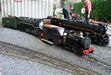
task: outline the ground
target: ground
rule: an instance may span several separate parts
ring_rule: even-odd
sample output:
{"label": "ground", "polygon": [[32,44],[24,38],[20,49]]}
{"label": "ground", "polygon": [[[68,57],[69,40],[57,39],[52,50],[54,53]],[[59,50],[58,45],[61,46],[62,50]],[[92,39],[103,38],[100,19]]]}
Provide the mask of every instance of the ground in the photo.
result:
{"label": "ground", "polygon": [[100,74],[80,67],[76,65],[68,63],[69,62],[64,62],[55,58],[51,57],[48,56],[42,53],[35,51],[25,48],[20,47],[10,44],[2,42],[0,42],[0,62],[1,74],[6,75],[36,75],[34,74],[39,75],[100,75]]}
{"label": "ground", "polygon": [[[22,59],[11,56],[4,55],[0,54],[0,69],[1,75],[71,75],[71,73],[58,69],[52,67],[39,63],[32,61]],[[76,72],[75,75],[77,75]]]}

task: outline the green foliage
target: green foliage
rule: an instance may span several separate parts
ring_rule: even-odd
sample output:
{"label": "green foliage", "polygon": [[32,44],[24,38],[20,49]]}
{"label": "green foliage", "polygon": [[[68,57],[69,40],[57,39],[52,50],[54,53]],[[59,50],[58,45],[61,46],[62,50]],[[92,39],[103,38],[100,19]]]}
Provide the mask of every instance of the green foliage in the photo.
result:
{"label": "green foliage", "polygon": [[[111,0],[91,0],[92,4],[92,7],[91,18],[102,21],[106,21],[104,22],[111,20]],[[79,3],[74,4],[74,8],[76,13],[80,14],[80,11],[83,5],[81,2]]]}
{"label": "green foliage", "polygon": [[75,4],[74,5],[74,11],[79,14],[81,14],[81,9],[83,6],[83,4],[81,3],[77,3]]}

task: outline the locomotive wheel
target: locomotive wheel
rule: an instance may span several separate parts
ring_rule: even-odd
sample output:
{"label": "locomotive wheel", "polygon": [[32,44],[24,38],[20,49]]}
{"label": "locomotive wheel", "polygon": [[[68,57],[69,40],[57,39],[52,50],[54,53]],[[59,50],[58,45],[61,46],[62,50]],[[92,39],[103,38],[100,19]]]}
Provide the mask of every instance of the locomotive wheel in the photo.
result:
{"label": "locomotive wheel", "polygon": [[83,55],[82,51],[80,49],[76,49],[72,48],[74,54],[81,56]]}
{"label": "locomotive wheel", "polygon": [[35,28],[32,32],[32,34],[38,37],[39,35],[39,31],[36,29]]}
{"label": "locomotive wheel", "polygon": [[26,28],[23,30],[27,33],[31,32],[30,31],[30,30]]}
{"label": "locomotive wheel", "polygon": [[98,36],[98,45],[103,46],[104,46],[108,45],[109,41],[109,39],[108,35],[103,35],[105,36]]}
{"label": "locomotive wheel", "polygon": [[107,34],[105,35],[93,36],[91,37],[92,43],[97,45],[104,46],[108,45],[109,41],[109,36]]}
{"label": "locomotive wheel", "polygon": [[55,45],[59,45],[63,43],[62,42],[61,39],[53,39],[53,41]]}
{"label": "locomotive wheel", "polygon": [[77,51],[77,55],[82,56],[84,54],[80,51]]}
{"label": "locomotive wheel", "polygon": [[74,54],[78,55],[77,49],[74,49],[72,48]]}

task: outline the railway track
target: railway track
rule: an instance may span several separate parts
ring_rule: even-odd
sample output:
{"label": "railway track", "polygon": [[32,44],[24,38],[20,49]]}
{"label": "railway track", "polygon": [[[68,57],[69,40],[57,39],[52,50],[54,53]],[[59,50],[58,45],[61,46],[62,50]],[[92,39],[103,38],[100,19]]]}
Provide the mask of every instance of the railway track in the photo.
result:
{"label": "railway track", "polygon": [[98,58],[92,56],[92,54],[90,54],[86,56],[82,56],[85,57],[83,58],[93,63],[94,64],[96,64],[102,66],[107,69],[111,71],[111,64],[108,63],[103,61]]}

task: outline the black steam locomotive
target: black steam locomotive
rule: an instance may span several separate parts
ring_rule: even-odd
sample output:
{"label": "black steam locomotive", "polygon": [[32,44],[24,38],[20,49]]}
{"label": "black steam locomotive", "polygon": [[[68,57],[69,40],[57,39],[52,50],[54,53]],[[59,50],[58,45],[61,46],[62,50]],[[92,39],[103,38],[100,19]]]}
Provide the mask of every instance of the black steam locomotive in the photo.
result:
{"label": "black steam locomotive", "polygon": [[103,46],[108,45],[109,41],[109,36],[106,34],[107,30],[107,25],[100,23],[92,23],[86,22],[82,20],[70,20],[58,19],[52,18],[51,20],[51,24],[63,27],[66,29],[71,30],[80,31],[78,32],[83,32],[84,37],[88,36],[91,40],[92,43]]}
{"label": "black steam locomotive", "polygon": [[[105,25],[98,23],[88,23],[84,21],[80,20],[72,20],[58,19],[54,18],[44,19],[40,19],[24,17],[6,17],[2,19],[3,22],[2,22],[4,26],[9,27],[16,29],[20,29],[19,30],[27,32],[36,36],[40,38],[41,40],[51,44],[60,45],[61,45],[66,48],[68,48],[74,51],[76,54],[81,55],[85,55],[91,53],[93,53],[93,48],[90,48],[90,46],[91,42],[95,44],[102,45],[107,45],[109,41],[109,38],[107,34],[106,33],[107,29],[107,25]],[[12,21],[13,22],[12,24],[8,24]]]}

